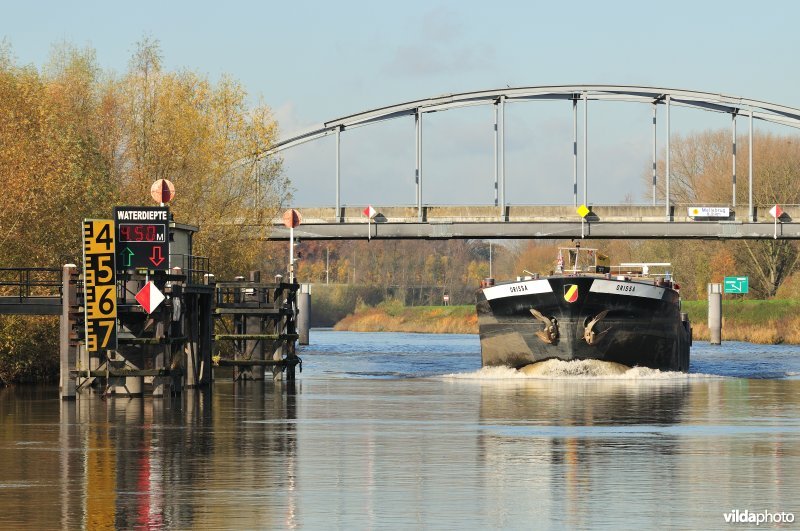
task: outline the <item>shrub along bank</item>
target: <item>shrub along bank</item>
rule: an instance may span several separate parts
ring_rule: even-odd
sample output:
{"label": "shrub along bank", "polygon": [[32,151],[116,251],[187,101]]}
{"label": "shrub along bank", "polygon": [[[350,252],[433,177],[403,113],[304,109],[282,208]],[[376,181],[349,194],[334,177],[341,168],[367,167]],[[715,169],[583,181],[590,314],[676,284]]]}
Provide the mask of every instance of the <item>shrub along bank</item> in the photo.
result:
{"label": "shrub along bank", "polygon": [[477,333],[477,319],[474,306],[422,306],[408,307],[397,301],[390,300],[374,306],[362,305],[356,308],[355,313],[348,315],[333,327],[337,330],[358,331],[384,331],[430,333]]}

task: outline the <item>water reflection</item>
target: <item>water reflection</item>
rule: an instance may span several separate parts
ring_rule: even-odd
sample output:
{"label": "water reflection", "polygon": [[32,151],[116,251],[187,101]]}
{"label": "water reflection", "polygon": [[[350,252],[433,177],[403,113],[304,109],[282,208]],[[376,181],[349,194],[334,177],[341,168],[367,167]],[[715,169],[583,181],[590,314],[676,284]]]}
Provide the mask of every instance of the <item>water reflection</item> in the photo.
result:
{"label": "water reflection", "polygon": [[[190,392],[179,398],[152,399],[148,398],[101,400],[95,396],[68,403],[53,400],[52,390],[42,402],[59,407],[44,407],[30,391],[7,389],[0,390],[0,410],[4,425],[0,463],[3,476],[16,479],[12,482],[0,479],[0,526],[5,523],[34,528],[153,528],[195,525],[217,527],[261,527],[265,522],[278,521],[287,527],[295,527],[298,513],[296,499],[291,496],[296,480],[296,394],[271,383],[247,383],[225,391],[220,383],[215,394]],[[287,493],[286,504],[250,503],[244,512],[238,500],[242,495],[265,500],[276,491]],[[273,424],[255,422],[280,420]],[[277,506],[281,514],[272,514]]]}
{"label": "water reflection", "polygon": [[[0,528],[73,529],[101,527],[240,528],[489,528],[574,527],[645,528],[649,527],[720,528],[723,513],[738,509],[800,512],[796,494],[800,489],[800,380],[706,378],[695,375],[663,378],[481,379],[478,369],[453,347],[455,354],[414,350],[423,339],[413,336],[405,353],[394,352],[408,335],[391,335],[393,349],[361,359],[357,347],[348,343],[327,347],[347,353],[318,355],[295,389],[276,387],[270,382],[216,382],[213,395],[191,392],[179,398],[102,400],[93,396],[70,403],[59,402],[56,389],[0,389]],[[349,378],[340,371],[365,373],[386,365],[398,371],[408,367],[402,378]],[[461,377],[413,377],[435,371],[441,375],[456,373]]]}
{"label": "water reflection", "polygon": [[[479,436],[480,458],[485,464],[485,486],[495,510],[493,526],[521,526],[535,513],[567,527],[586,527],[603,522],[616,526],[629,526],[631,509],[640,520],[690,527],[721,523],[721,514],[733,508],[784,510],[798,506],[791,493],[799,486],[796,476],[789,477],[784,467],[798,471],[798,386],[786,381],[755,381],[727,379],[662,381],[575,380],[513,380],[481,383],[480,421],[483,427]],[[510,504],[505,500],[518,498],[524,491],[526,503]]]}
{"label": "water reflection", "polygon": [[[482,383],[480,399],[480,421],[483,428],[479,435],[480,457],[485,463],[487,491],[492,493],[498,511],[493,524],[503,527],[521,525],[530,517],[531,509],[568,527],[586,526],[592,521],[586,505],[606,493],[616,491],[620,467],[613,464],[616,455],[624,452],[629,463],[631,452],[643,452],[663,457],[676,453],[677,437],[670,435],[642,438],[616,436],[632,426],[660,426],[674,424],[682,415],[691,391],[687,380],[663,383],[579,378],[563,380],[501,380]],[[504,500],[516,498],[524,490],[527,503],[515,507]]]}

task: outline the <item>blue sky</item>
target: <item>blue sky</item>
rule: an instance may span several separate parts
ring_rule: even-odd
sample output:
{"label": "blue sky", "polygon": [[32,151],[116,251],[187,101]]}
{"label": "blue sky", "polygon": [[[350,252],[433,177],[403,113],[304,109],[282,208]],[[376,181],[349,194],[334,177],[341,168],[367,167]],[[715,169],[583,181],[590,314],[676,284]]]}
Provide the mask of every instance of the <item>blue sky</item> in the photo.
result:
{"label": "blue sky", "polygon": [[[503,2],[212,2],[30,2],[6,2],[0,22],[0,35],[8,40],[19,62],[43,65],[52,44],[62,40],[95,48],[101,67],[122,72],[137,42],[146,36],[160,40],[167,68],[186,68],[208,74],[213,79],[226,72],[273,108],[284,132],[292,133],[333,118],[377,107],[441,94],[512,86],[582,83],[650,85],[717,92],[800,107],[798,63],[800,2]],[[483,108],[439,113],[426,130],[426,166],[431,202],[482,202],[490,200],[486,175],[491,172],[491,112]],[[413,172],[413,125],[406,122],[375,127],[372,131],[343,139],[343,197],[345,203],[414,201],[409,169]],[[543,103],[541,108],[516,110],[509,118],[508,168],[512,202],[537,202],[524,194],[555,173],[571,181],[570,159],[571,117],[569,110]],[[649,108],[611,106],[590,110],[590,162],[611,189],[636,180],[650,159]],[[332,204],[332,145],[326,140],[285,155],[287,171],[295,184],[298,204]],[[687,115],[682,127],[680,112],[673,121],[673,130],[730,126],[720,117]],[[559,194],[543,201],[563,201]]]}

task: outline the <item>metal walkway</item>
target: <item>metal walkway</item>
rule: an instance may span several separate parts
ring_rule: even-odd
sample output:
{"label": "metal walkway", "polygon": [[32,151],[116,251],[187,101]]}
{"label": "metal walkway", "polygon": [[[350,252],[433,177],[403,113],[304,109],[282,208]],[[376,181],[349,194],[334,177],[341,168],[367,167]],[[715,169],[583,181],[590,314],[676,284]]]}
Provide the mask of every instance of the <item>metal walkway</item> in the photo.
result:
{"label": "metal walkway", "polygon": [[61,292],[62,288],[61,269],[43,268],[0,268],[0,314],[43,315],[61,315],[62,311]]}

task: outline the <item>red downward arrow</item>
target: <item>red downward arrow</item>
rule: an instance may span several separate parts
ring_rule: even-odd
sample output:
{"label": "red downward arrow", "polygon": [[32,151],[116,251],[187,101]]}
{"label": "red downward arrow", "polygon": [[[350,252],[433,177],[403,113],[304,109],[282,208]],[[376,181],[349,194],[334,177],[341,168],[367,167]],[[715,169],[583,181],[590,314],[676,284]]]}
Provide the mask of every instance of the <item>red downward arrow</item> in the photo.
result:
{"label": "red downward arrow", "polygon": [[148,259],[157,267],[164,261],[164,257],[162,255],[162,250],[160,246],[155,246],[157,247],[153,247],[151,255]]}

